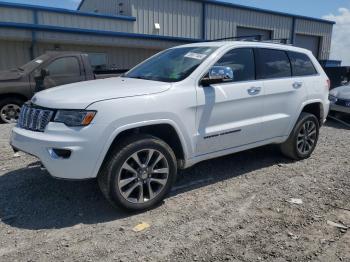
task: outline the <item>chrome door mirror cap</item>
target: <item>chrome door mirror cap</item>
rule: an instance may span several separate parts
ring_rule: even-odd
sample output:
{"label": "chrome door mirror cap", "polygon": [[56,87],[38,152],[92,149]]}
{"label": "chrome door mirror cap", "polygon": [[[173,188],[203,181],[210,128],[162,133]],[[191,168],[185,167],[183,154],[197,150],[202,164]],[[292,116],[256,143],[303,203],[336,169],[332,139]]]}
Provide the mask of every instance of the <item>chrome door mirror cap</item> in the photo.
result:
{"label": "chrome door mirror cap", "polygon": [[225,82],[229,82],[234,80],[234,73],[232,69],[232,68],[224,66],[213,66],[209,71],[208,77],[203,78],[201,82],[201,83],[203,86],[207,86],[213,84]]}
{"label": "chrome door mirror cap", "polygon": [[209,79],[216,80],[229,81],[233,81],[234,79],[234,73],[231,67],[219,66],[213,66],[209,71]]}

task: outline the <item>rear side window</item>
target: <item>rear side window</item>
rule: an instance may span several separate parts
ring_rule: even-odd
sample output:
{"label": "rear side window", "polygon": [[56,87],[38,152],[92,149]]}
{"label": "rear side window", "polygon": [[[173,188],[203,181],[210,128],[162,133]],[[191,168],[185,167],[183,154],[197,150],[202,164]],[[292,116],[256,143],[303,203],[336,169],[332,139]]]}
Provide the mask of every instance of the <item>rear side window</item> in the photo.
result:
{"label": "rear side window", "polygon": [[257,79],[273,79],[278,78],[291,77],[291,66],[290,61],[285,51],[269,49],[256,49],[257,59]]}
{"label": "rear side window", "polygon": [[224,54],[222,58],[214,66],[224,66],[231,67],[234,73],[234,78],[233,82],[255,80],[255,71],[254,54],[253,49],[249,48],[242,48],[238,49],[234,49]]}
{"label": "rear side window", "polygon": [[308,76],[317,74],[317,72],[312,62],[308,56],[306,54],[294,52],[288,52],[292,65],[292,70],[293,76]]}

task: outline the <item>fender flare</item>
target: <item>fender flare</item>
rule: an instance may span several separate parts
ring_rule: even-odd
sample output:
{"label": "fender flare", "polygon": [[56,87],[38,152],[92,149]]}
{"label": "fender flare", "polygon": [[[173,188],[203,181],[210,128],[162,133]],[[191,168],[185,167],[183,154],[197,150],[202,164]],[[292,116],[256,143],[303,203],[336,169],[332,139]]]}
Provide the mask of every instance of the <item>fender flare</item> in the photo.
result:
{"label": "fender flare", "polygon": [[106,141],[101,152],[100,153],[98,159],[96,163],[95,168],[93,174],[96,178],[102,165],[113,142],[114,142],[118,135],[125,131],[136,128],[141,127],[156,125],[163,124],[167,124],[173,127],[177,134],[179,138],[183,151],[185,160],[189,158],[190,154],[188,147],[188,142],[186,142],[186,139],[183,134],[180,130],[181,130],[177,124],[172,120],[168,119],[159,119],[155,120],[150,120],[129,124],[122,126],[119,127],[114,130]]}
{"label": "fender flare", "polygon": [[317,103],[321,104],[322,108],[321,107],[321,112],[320,112],[322,117],[324,117],[324,113],[323,102],[321,99],[314,99],[312,100],[308,100],[303,102],[300,106],[298,110],[298,113],[291,122],[291,124],[289,128],[288,129],[288,136],[289,136],[295,125],[298,119],[304,108],[308,105]]}

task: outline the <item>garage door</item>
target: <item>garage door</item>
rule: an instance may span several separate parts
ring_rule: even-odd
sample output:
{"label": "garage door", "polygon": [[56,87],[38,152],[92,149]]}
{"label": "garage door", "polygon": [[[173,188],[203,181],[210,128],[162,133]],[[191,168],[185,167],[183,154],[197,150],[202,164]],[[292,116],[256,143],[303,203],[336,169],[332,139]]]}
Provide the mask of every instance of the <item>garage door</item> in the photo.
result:
{"label": "garage door", "polygon": [[306,35],[296,34],[295,41],[295,45],[298,47],[300,47],[308,49],[313,52],[314,55],[317,59],[319,54],[319,49],[320,37],[314,36],[310,36]]}
{"label": "garage door", "polygon": [[[251,36],[261,35],[262,36],[262,40],[269,40],[271,39],[272,31],[268,30],[251,28],[243,27],[237,27],[237,35],[238,37]],[[253,39],[255,37],[248,37],[247,39],[251,38]]]}

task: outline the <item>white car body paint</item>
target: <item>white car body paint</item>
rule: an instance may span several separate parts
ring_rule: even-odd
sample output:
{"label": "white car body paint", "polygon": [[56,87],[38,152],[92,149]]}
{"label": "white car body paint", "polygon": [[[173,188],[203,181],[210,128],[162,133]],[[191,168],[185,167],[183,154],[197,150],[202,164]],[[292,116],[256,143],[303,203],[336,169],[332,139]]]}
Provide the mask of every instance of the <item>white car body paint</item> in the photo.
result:
{"label": "white car body paint", "polygon": [[[316,102],[321,103],[323,108],[323,120],[325,120],[329,109],[327,77],[319,64],[309,51],[291,46],[252,42],[209,42],[186,46],[214,46],[219,47],[190,76],[180,82],[172,83],[126,78],[113,78],[72,84],[37,93],[33,99],[37,106],[53,109],[81,109],[96,110],[97,113],[91,124],[85,127],[69,127],[61,123],[50,122],[46,127],[44,132],[36,132],[15,127],[12,132],[11,143],[15,148],[34,155],[39,158],[52,176],[65,179],[87,179],[96,177],[112,143],[121,132],[134,128],[158,124],[170,124],[177,133],[184,152],[184,167],[189,167],[201,161],[272,143],[282,143],[287,139],[305,105]],[[200,80],[216,62],[229,50],[240,47],[265,48],[299,52],[309,55],[319,74],[314,76],[215,84],[208,87],[199,86]],[[69,159],[53,158],[49,153],[51,148],[69,149],[72,153]],[[246,90],[252,87],[260,87],[262,92],[253,96],[249,95]],[[297,89],[293,88],[294,82],[302,82],[302,86]]]}

